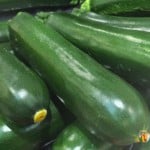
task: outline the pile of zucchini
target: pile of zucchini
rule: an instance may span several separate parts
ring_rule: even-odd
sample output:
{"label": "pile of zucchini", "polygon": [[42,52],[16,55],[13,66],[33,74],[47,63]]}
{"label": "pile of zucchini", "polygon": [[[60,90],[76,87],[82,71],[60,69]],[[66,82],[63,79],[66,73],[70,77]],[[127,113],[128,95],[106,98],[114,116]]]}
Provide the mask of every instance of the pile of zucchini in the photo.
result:
{"label": "pile of zucchini", "polygon": [[[0,15],[16,11],[18,13],[8,20],[0,22],[0,149],[3,150],[150,150],[150,40],[150,17],[132,16],[142,11],[149,13],[150,9],[150,2],[146,0],[80,0],[55,1],[39,0],[35,2],[32,0],[26,1],[1,0],[0,3]],[[38,9],[42,10],[46,7],[50,11],[46,12],[39,12],[34,15],[30,13],[29,9]]]}

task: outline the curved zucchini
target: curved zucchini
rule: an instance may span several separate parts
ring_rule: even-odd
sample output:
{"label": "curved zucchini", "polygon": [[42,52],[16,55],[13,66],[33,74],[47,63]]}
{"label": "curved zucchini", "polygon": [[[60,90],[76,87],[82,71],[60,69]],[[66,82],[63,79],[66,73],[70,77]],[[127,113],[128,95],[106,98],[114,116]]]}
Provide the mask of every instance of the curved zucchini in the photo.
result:
{"label": "curved zucchini", "polygon": [[[26,13],[19,13],[15,18],[11,20],[9,24],[11,43],[16,53],[20,54],[23,58],[27,60],[35,71],[39,72],[43,78],[59,97],[63,98],[66,106],[91,133],[98,137],[101,136],[111,142],[121,145],[123,145],[141,141],[145,142],[149,140],[149,114],[148,109],[139,93],[129,85],[114,74],[105,69],[99,64],[86,54],[81,51],[66,40],[57,32],[51,27],[49,27],[38,21],[33,17]],[[143,140],[142,136],[147,136],[146,141]],[[25,25],[30,23],[30,29]]]}
{"label": "curved zucchini", "polygon": [[77,150],[75,149],[82,150],[121,150],[121,148],[113,145],[109,143],[100,141],[97,141],[97,139],[95,139],[90,135],[89,134],[85,129],[78,124],[80,123],[75,122],[65,128],[58,136],[54,142],[52,146],[52,150],[71,150]]}
{"label": "curved zucchini", "polygon": [[45,143],[50,141],[54,139],[58,134],[65,126],[65,121],[63,119],[63,113],[61,114],[54,104],[50,100],[49,110],[50,108],[51,116],[51,120],[48,120],[46,121],[42,124],[36,124],[31,126],[27,126],[24,128],[16,128],[12,126],[10,126],[17,134],[30,142],[37,143],[39,146],[40,147]]}
{"label": "curved zucchini", "polygon": [[2,119],[0,119],[0,149],[3,150],[33,150],[34,148],[34,144],[28,142],[23,139],[15,133],[6,125]]}
{"label": "curved zucchini", "polygon": [[47,88],[41,79],[33,72],[29,69],[22,63],[12,54],[7,49],[7,47],[0,46],[0,78],[0,112],[2,116],[11,126],[15,126],[18,128],[23,128],[27,126],[31,126],[35,124],[37,124],[43,121],[43,120],[47,120],[50,116],[49,107],[49,96]]}
{"label": "curved zucchini", "polygon": [[[145,32],[123,29],[110,26],[103,23],[99,23],[86,19],[74,16],[70,14],[60,13],[52,13],[47,20],[47,24],[51,25],[67,39],[83,50],[102,64],[108,69],[116,73],[128,81],[134,86],[147,98],[147,102],[150,107],[150,102],[149,100],[150,96],[149,92],[150,88],[150,48],[149,50],[150,44],[149,40],[150,38],[150,34]],[[64,26],[65,22],[68,22],[68,26]]]}
{"label": "curved zucchini", "polygon": [[93,21],[100,23],[104,23],[104,24],[120,28],[124,28],[125,29],[141,31],[150,32],[150,18],[148,17],[120,17],[105,15],[97,14],[93,12],[82,12],[78,9],[76,9],[71,13],[73,14],[83,18],[86,18]]}
{"label": "curved zucchini", "polygon": [[2,12],[11,11],[25,9],[29,8],[44,7],[66,7],[76,5],[79,3],[79,0],[35,0],[37,1],[33,0],[21,0],[23,1],[17,0],[0,0],[0,13]]}
{"label": "curved zucchini", "polygon": [[104,14],[115,15],[121,13],[137,11],[137,10],[140,11],[150,11],[150,1],[148,0],[86,0],[81,6],[81,10],[87,11],[91,11],[90,10],[94,12]]}

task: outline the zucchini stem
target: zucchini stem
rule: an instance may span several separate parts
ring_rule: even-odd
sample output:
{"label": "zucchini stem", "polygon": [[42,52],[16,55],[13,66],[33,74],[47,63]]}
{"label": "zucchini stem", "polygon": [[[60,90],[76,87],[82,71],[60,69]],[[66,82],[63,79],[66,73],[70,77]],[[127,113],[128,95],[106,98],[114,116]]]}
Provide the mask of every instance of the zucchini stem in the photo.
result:
{"label": "zucchini stem", "polygon": [[37,111],[34,116],[33,121],[34,119],[34,123],[39,123],[45,119],[47,115],[47,110],[46,109],[42,109],[42,110]]}

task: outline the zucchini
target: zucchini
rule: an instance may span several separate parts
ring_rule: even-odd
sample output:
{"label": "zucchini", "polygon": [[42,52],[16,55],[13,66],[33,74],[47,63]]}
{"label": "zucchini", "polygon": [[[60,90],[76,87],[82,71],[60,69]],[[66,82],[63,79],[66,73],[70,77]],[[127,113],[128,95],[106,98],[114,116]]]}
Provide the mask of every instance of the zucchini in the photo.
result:
{"label": "zucchini", "polygon": [[9,125],[9,127],[13,129],[13,131],[19,135],[21,137],[26,140],[30,142],[35,143],[40,147],[46,142],[50,142],[49,141],[54,139],[61,130],[65,127],[65,123],[62,116],[63,114],[63,113],[61,114],[54,104],[50,101],[49,109],[51,113],[51,120],[47,120],[42,124],[38,124],[27,126],[23,128],[20,128]]}
{"label": "zucchini", "polygon": [[9,36],[8,27],[8,23],[5,21],[1,22],[0,23],[0,42],[5,42],[9,41]]}
{"label": "zucchini", "polygon": [[[4,120],[6,120],[7,125],[16,133],[21,137],[26,140],[37,144],[40,145],[45,142],[51,140],[64,128],[65,124],[61,114],[57,109],[55,105],[50,100],[49,96],[48,91],[43,82],[36,74],[32,72],[24,65],[13,55],[12,54],[13,52],[10,47],[9,43],[1,43],[0,46],[0,66],[1,70],[0,81],[3,81],[0,83],[1,87],[0,90],[3,94],[0,95],[0,97],[1,103],[0,101],[1,114]],[[34,124],[32,119],[33,119],[34,114],[33,114],[36,109],[37,112],[40,107],[45,108],[49,114],[47,114],[47,117],[43,122]],[[19,97],[19,95],[17,95],[17,90],[18,92],[22,89],[26,89],[25,90],[27,93],[26,97]],[[15,92],[16,90],[16,94],[14,93],[15,94],[10,93],[13,88]],[[7,92],[11,94],[12,102],[11,99],[6,99],[6,98],[10,98]],[[12,78],[12,73],[16,77]],[[18,83],[14,86],[13,82]],[[2,102],[5,100],[7,100],[7,103]],[[7,80],[10,75],[11,79]],[[22,108],[18,110],[17,107],[18,107]],[[5,69],[7,68],[8,70]],[[6,81],[5,83],[3,82]],[[11,116],[9,115],[12,114]],[[18,116],[19,113],[19,118]]]}
{"label": "zucchini", "polygon": [[2,116],[6,121],[6,122],[12,126],[15,126],[19,128],[23,128],[27,126],[33,126],[40,123],[41,122],[50,118],[49,105],[49,96],[47,88],[43,81],[33,72],[22,63],[11,53],[10,52],[10,48],[8,51],[6,46],[0,46],[0,71],[1,69],[0,78],[0,112]]}
{"label": "zucchini", "polygon": [[[144,95],[146,102],[150,105],[150,100],[149,102],[150,94],[149,92],[150,88],[150,48],[149,50],[150,44],[149,40],[150,38],[150,34],[145,32],[139,31],[135,31],[127,29],[123,29],[116,27],[109,26],[103,23],[98,23],[94,21],[83,18],[77,17],[70,14],[62,13],[52,13],[49,17],[46,22],[51,26],[52,26],[67,39],[94,58],[108,69],[116,73],[129,82],[134,86]],[[65,22],[67,22],[68,26],[64,26]]]}
{"label": "zucchini", "polygon": [[121,150],[121,148],[113,145],[109,143],[101,141],[99,141],[90,135],[89,134],[79,123],[75,122],[65,128],[58,136],[54,142],[52,146],[52,150],[71,150],[77,150],[75,149],[82,150]]}
{"label": "zucchini", "polygon": [[14,133],[12,129],[8,127],[2,119],[0,119],[0,149],[3,150],[32,150],[36,147],[35,146],[34,144],[27,141],[23,139],[15,133]]}
{"label": "zucchini", "polygon": [[0,13],[2,12],[11,11],[25,9],[29,8],[44,7],[66,7],[76,5],[79,3],[79,0],[35,0],[37,1],[33,0],[21,0],[23,1],[17,0],[0,0]]}
{"label": "zucchini", "polygon": [[148,0],[85,0],[85,1],[81,6],[81,10],[86,11],[92,11],[97,13],[113,15],[116,15],[120,13],[124,13],[136,11],[150,11],[150,1]]}
{"label": "zucchini", "polygon": [[[34,70],[40,73],[42,77],[51,88],[59,97],[63,98],[66,106],[77,118],[83,125],[86,128],[93,134],[98,137],[102,137],[107,140],[119,145],[124,145],[136,142],[147,142],[149,139],[149,114],[147,106],[145,104],[143,99],[136,90],[117,76],[104,68],[89,56],[78,49],[52,28],[45,25],[27,13],[20,13],[9,22],[9,27],[11,44],[15,52],[22,56],[26,60],[27,60]],[[30,23],[30,29],[25,25]],[[146,137],[144,140],[142,136]],[[59,23],[58,19],[56,23]]]}
{"label": "zucchini", "polygon": [[78,9],[76,9],[71,13],[73,14],[83,18],[86,18],[93,21],[100,23],[104,23],[104,24],[120,28],[123,28],[133,30],[141,31],[150,32],[150,18],[148,17],[128,17],[124,18],[124,17],[113,16],[97,14],[93,12],[82,12]]}

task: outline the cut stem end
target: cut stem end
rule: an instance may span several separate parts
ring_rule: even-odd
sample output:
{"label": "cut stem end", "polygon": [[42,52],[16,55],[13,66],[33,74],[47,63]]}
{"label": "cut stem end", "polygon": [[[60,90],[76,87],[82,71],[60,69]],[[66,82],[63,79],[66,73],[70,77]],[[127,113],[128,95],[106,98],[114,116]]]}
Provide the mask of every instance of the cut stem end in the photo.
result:
{"label": "cut stem end", "polygon": [[139,135],[139,141],[143,143],[147,143],[150,139],[150,133],[149,133],[146,131],[142,131]]}
{"label": "cut stem end", "polygon": [[41,122],[46,118],[47,114],[47,110],[46,109],[42,109],[42,110],[37,111],[34,116],[33,119],[35,124],[36,123],[40,123]]}

